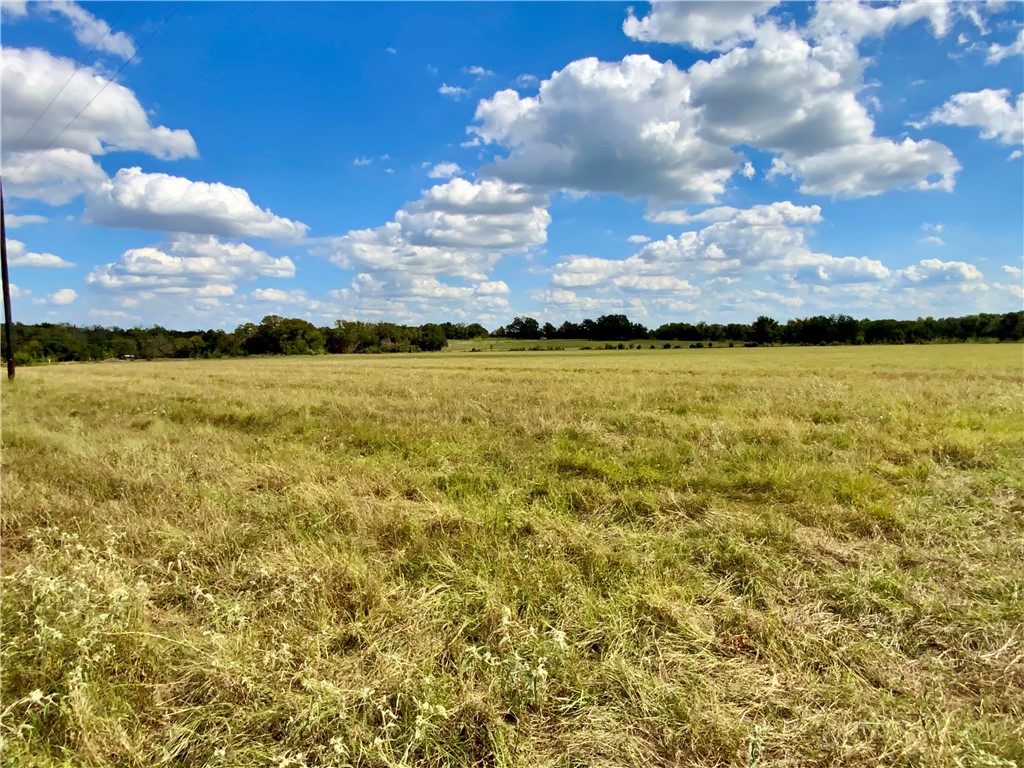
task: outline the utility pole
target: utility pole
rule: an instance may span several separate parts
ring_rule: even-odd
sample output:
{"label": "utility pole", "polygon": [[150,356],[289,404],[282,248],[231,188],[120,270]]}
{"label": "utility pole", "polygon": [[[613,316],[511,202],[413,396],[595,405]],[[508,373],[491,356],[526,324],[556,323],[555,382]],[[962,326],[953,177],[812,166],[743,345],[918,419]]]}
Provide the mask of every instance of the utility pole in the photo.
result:
{"label": "utility pole", "polygon": [[5,216],[3,207],[2,178],[0,176],[0,272],[2,272],[2,286],[4,310],[6,358],[8,380],[15,379],[15,368],[12,335],[12,313],[8,267],[6,233]]}

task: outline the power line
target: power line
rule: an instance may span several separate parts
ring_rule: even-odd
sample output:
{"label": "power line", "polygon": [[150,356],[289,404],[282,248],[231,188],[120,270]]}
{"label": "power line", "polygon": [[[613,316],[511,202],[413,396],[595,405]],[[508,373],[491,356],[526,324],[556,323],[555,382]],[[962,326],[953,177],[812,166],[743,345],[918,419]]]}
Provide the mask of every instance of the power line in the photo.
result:
{"label": "power line", "polygon": [[3,203],[2,180],[0,178],[0,280],[2,280],[2,288],[4,315],[4,343],[6,356],[8,380],[15,379],[15,367],[12,328],[12,316],[10,286],[8,267],[6,231]]}
{"label": "power line", "polygon": [[136,50],[130,58],[124,62],[121,66],[104,84],[100,89],[64,127],[50,142],[50,143],[33,157],[32,161],[20,171],[13,180],[14,184],[29,170],[42,155],[50,149],[63,134],[102,93],[105,89],[136,57],[142,50],[169,21],[185,2],[181,0],[162,22]]}
{"label": "power line", "polygon": [[90,51],[83,60],[76,68],[31,125],[25,132],[13,148],[6,153],[4,159],[7,159],[19,149],[25,140],[35,128],[46,113],[69,84],[74,77],[83,69],[103,41],[110,33],[113,29],[114,24],[118,22],[125,12],[125,6],[122,9],[113,23],[108,24],[107,30]]}

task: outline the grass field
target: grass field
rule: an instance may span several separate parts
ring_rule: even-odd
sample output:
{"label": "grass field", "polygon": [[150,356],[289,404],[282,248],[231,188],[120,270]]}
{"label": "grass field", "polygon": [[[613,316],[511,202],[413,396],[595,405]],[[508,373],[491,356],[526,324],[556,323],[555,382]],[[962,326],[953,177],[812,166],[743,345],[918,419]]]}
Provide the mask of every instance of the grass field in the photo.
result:
{"label": "grass field", "polygon": [[3,390],[2,760],[11,766],[1024,766],[1024,356],[1020,345],[361,356],[71,365],[24,369]]}

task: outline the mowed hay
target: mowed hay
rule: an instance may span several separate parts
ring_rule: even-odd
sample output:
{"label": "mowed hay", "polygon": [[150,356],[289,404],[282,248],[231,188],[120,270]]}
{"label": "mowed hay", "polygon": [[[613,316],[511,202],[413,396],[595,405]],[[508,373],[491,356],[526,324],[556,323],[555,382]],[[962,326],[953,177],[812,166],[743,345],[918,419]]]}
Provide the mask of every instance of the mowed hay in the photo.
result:
{"label": "mowed hay", "polygon": [[135,362],[22,369],[3,389],[2,736],[6,765],[231,766],[1024,766],[1024,375],[1020,345],[615,351]]}

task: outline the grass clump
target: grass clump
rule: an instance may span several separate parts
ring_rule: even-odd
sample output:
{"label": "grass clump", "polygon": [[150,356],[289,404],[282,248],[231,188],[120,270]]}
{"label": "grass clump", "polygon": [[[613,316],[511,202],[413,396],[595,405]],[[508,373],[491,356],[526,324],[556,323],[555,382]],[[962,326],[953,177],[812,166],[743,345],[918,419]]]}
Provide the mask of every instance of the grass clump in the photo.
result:
{"label": "grass clump", "polygon": [[1024,514],[1020,349],[1006,346],[732,350],[706,357],[658,350],[565,352],[553,357],[497,354],[73,365],[25,370],[3,388],[2,758],[8,765],[441,766],[807,765],[1008,766],[1024,764]]}

